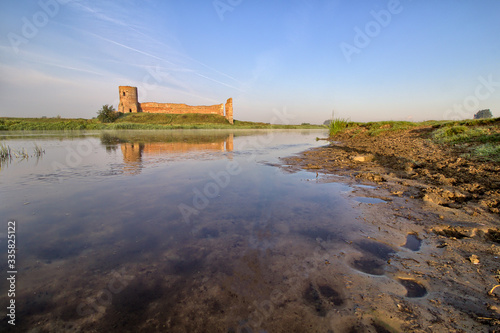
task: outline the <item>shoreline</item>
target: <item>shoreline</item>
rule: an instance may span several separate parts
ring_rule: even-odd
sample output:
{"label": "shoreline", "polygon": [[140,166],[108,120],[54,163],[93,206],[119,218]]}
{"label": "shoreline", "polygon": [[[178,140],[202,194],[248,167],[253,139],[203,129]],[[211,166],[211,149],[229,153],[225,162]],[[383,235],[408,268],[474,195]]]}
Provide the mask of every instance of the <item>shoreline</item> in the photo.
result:
{"label": "shoreline", "polygon": [[228,130],[239,129],[312,129],[327,130],[327,125],[297,124],[285,125],[257,122],[234,120],[234,124],[230,124],[224,117],[214,115],[192,114],[183,115],[181,114],[145,114],[136,114],[128,115],[128,114],[118,118],[115,122],[103,123],[95,119],[73,118],[24,118],[0,117],[0,131],[31,131],[42,130],[46,131],[87,130],[162,130],[185,129],[224,129]]}
{"label": "shoreline", "polygon": [[[288,172],[306,171],[315,172],[319,182],[339,182],[355,187],[354,192],[345,195],[352,197],[353,206],[359,209],[367,229],[360,234],[361,239],[375,241],[390,247],[395,251],[388,261],[386,276],[393,280],[408,281],[415,288],[422,286],[427,292],[423,297],[411,297],[408,293],[403,302],[397,293],[381,290],[365,294],[360,309],[392,309],[391,319],[384,320],[398,331],[424,332],[430,327],[435,331],[458,332],[462,331],[495,332],[500,328],[500,288],[490,292],[494,286],[500,284],[500,271],[498,265],[500,254],[500,217],[498,211],[500,199],[500,163],[475,161],[462,157],[457,150],[461,147],[449,147],[429,141],[429,133],[433,132],[432,126],[421,126],[416,128],[373,136],[362,134],[351,135],[357,129],[349,130],[331,138],[329,145],[311,149],[294,156],[283,158],[281,168]],[[421,240],[421,247],[416,251],[408,250],[404,245],[415,238]],[[377,276],[367,279],[377,287]],[[381,199],[375,201],[358,199],[363,197]],[[358,283],[369,283],[364,275]]]}

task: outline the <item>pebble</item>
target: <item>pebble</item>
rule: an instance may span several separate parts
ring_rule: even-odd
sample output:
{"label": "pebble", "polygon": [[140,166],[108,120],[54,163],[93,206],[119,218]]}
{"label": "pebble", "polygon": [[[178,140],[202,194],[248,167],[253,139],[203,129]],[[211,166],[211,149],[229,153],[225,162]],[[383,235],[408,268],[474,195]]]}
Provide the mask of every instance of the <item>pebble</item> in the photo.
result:
{"label": "pebble", "polygon": [[469,257],[469,261],[470,260],[472,264],[477,265],[478,265],[480,261],[479,260],[478,256],[476,255],[472,255]]}

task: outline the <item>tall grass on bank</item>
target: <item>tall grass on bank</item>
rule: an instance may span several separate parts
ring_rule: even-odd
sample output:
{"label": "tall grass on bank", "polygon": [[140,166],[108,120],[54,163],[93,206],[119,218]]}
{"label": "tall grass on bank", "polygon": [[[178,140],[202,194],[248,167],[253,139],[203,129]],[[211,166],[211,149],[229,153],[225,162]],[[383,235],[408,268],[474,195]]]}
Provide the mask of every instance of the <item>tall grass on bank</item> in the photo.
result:
{"label": "tall grass on bank", "polygon": [[345,118],[332,118],[332,119],[329,125],[329,132],[330,136],[332,136],[342,131],[349,126],[350,120],[351,119]]}

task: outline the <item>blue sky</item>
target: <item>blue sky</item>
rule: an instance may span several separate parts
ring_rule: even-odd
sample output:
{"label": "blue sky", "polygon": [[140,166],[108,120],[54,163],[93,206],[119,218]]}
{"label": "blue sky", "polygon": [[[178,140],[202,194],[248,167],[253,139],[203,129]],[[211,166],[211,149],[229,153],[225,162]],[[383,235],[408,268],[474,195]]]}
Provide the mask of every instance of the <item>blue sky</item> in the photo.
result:
{"label": "blue sky", "polygon": [[154,101],[203,105],[223,103],[228,97],[233,97],[235,119],[271,122],[277,112],[290,114],[290,123],[321,123],[333,114],[356,121],[454,119],[471,118],[479,109],[490,108],[495,116],[500,116],[500,19],[500,1],[431,0],[380,0],[364,1],[332,0],[251,1],[247,0],[179,0],[175,1],[137,0],[111,1],[83,0],[42,0],[38,1],[1,1],[0,6],[0,116],[32,116],[93,117],[103,104],[118,105],[118,85],[138,86],[140,102]]}

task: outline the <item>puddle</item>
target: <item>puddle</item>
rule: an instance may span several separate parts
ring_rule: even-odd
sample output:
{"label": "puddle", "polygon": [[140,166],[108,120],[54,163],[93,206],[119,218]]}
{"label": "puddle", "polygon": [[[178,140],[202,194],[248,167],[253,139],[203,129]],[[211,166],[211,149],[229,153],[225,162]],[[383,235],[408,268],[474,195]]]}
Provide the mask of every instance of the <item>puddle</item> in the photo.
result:
{"label": "puddle", "polygon": [[360,188],[371,189],[376,189],[376,186],[369,185],[357,184],[352,186],[355,187]]}
{"label": "puddle", "polygon": [[413,298],[418,298],[423,297],[427,295],[427,291],[425,287],[421,284],[413,280],[409,279],[398,279],[399,282],[406,288],[407,292],[406,297]]}
{"label": "puddle", "polygon": [[368,197],[356,197],[355,200],[362,203],[373,204],[384,203],[387,201],[378,198]]}
{"label": "puddle", "polygon": [[407,236],[406,243],[402,246],[409,249],[413,251],[419,251],[421,247],[421,244],[422,240],[418,238],[416,234],[408,234]]}

